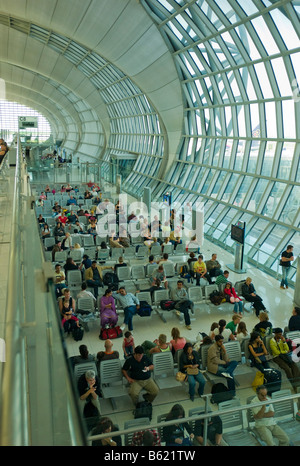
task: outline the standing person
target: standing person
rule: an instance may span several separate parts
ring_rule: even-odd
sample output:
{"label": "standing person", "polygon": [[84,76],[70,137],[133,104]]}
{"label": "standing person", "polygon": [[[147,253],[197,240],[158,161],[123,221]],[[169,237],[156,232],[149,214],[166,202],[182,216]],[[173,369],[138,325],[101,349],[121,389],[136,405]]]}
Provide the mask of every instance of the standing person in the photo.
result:
{"label": "standing person", "polygon": [[177,303],[175,303],[175,307],[179,312],[179,316],[181,312],[182,313],[183,313],[185,321],[186,328],[191,331],[191,323],[189,313],[189,309],[191,309],[191,313],[194,314],[194,303],[190,300],[188,299],[188,295],[186,290],[183,285],[184,285],[182,280],[178,280],[177,283],[177,288],[171,290],[171,299]]}
{"label": "standing person", "polygon": [[270,368],[269,364],[267,361],[266,356],[268,353],[266,348],[258,332],[252,332],[250,336],[249,345],[248,344],[250,355],[250,359],[252,363],[253,366],[257,368],[260,372],[264,373],[264,370]]}
{"label": "standing person", "polygon": [[187,374],[187,378],[189,386],[189,390],[190,400],[194,402],[195,391],[195,387],[197,381],[199,385],[198,390],[199,398],[204,394],[205,381],[204,377],[199,369],[200,365],[199,355],[193,348],[192,344],[188,342],[185,345],[179,361],[180,371]]}
{"label": "standing person", "polygon": [[154,367],[151,361],[144,353],[143,347],[140,345],[135,348],[134,355],[125,360],[122,370],[124,376],[130,384],[129,394],[135,406],[138,402],[139,394],[142,389],[145,389],[147,393],[143,396],[146,401],[151,402],[155,399],[159,391],[158,387],[154,381],[151,376],[151,372]]}
{"label": "standing person", "polygon": [[283,335],[283,332],[281,328],[273,328],[274,336],[270,341],[270,348],[273,360],[280,368],[284,370],[288,378],[296,391],[297,387],[300,382],[300,371],[296,363],[292,359],[290,354],[290,349]]}
{"label": "standing person", "polygon": [[126,359],[132,355],[134,354],[135,346],[134,340],[133,336],[131,332],[127,331],[126,333],[125,331],[122,347],[124,354],[124,359]]}
{"label": "standing person", "polygon": [[209,347],[207,357],[207,367],[208,371],[219,376],[227,377],[228,389],[231,391],[233,396],[235,396],[235,382],[233,377],[233,373],[238,364],[236,361],[230,361],[227,353],[223,343],[224,339],[222,335],[215,335],[215,342]]}
{"label": "standing person", "polygon": [[282,268],[282,279],[280,284],[280,288],[283,289],[288,289],[288,282],[287,277],[291,266],[291,262],[294,261],[293,251],[293,247],[292,245],[288,245],[286,250],[282,252],[281,257],[280,264]]}
{"label": "standing person", "polygon": [[[262,440],[269,446],[276,446],[274,439],[278,439],[280,446],[289,446],[289,439],[285,432],[278,426],[274,417],[274,409],[272,404],[265,404],[261,407],[257,406],[252,408],[252,412],[255,420],[255,426]],[[256,390],[256,396],[252,399],[251,403],[265,402],[266,401],[271,400],[267,395],[267,388],[263,385],[259,385]]]}
{"label": "standing person", "polygon": [[131,333],[133,329],[133,317],[136,313],[140,306],[140,303],[138,299],[134,294],[126,292],[125,287],[120,287],[118,291],[112,293],[113,298],[118,299],[120,303],[124,310],[124,324],[120,327],[122,331],[124,330],[126,325],[128,325],[128,329]]}

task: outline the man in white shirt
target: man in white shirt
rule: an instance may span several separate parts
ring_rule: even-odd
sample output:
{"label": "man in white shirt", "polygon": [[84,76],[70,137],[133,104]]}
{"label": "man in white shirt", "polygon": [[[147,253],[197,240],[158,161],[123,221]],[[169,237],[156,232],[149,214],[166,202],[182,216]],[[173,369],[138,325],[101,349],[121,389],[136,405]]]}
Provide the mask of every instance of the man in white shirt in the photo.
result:
{"label": "man in white shirt", "polygon": [[[255,421],[255,426],[262,440],[269,446],[276,446],[274,439],[278,439],[279,446],[289,446],[289,439],[286,433],[278,426],[274,417],[274,409],[272,404],[265,404],[260,407],[259,406],[251,408]],[[267,395],[267,388],[263,385],[259,385],[256,390],[257,395],[252,399],[251,403],[264,402],[271,399]]]}
{"label": "man in white shirt", "polygon": [[81,286],[81,291],[78,293],[77,298],[84,298],[88,297],[93,299],[94,303],[96,303],[96,299],[92,292],[91,292],[87,290],[87,286],[86,282],[83,282]]}

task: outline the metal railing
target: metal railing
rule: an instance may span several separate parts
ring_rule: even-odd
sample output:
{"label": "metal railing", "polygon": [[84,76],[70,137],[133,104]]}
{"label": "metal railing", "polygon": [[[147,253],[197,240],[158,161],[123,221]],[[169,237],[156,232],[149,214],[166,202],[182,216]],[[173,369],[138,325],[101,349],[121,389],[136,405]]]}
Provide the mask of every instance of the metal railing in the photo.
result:
{"label": "metal railing", "polygon": [[85,445],[85,437],[76,401],[76,395],[64,348],[60,322],[54,294],[51,287],[52,277],[52,270],[47,268],[44,262],[39,236],[36,224],[35,212],[32,208],[32,200],[27,172],[18,141],[16,168],[14,182],[14,196],[12,204],[12,223],[5,322],[6,361],[2,366],[1,403],[0,444],[14,446],[25,445]]}

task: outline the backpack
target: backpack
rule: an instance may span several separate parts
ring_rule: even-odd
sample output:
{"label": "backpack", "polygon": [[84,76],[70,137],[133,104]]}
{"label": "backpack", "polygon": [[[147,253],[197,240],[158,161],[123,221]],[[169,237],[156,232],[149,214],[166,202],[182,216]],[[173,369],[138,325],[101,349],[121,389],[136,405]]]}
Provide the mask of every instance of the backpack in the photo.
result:
{"label": "backpack", "polygon": [[137,403],[136,408],[134,412],[134,417],[135,419],[140,418],[148,417],[151,422],[152,416],[152,403],[146,401],[142,401]]}
{"label": "backpack", "polygon": [[84,330],[82,326],[77,327],[76,325],[76,328],[73,329],[72,332],[73,339],[76,341],[81,341],[83,337],[84,333]]}
{"label": "backpack", "polygon": [[176,302],[171,300],[164,300],[160,301],[160,307],[164,310],[173,310],[175,307]]}
{"label": "backpack", "polygon": [[122,331],[119,326],[114,326],[116,327],[108,328],[101,328],[99,338],[102,340],[113,339],[122,337],[123,335]]}
{"label": "backpack", "polygon": [[273,392],[278,391],[281,389],[281,373],[279,370],[273,369],[264,369],[264,374],[263,372],[264,378],[264,383],[267,389],[267,393],[270,397]]}
{"label": "backpack", "polygon": [[112,272],[109,272],[104,275],[103,280],[104,285],[108,286],[111,290],[116,291],[118,288],[119,280],[117,274],[116,274]]}
{"label": "backpack", "polygon": [[227,386],[226,386],[222,383],[217,383],[212,386],[211,393],[212,393],[211,402],[212,404],[216,403],[217,404],[221,402],[231,400],[233,397]]}
{"label": "backpack", "polygon": [[220,305],[223,299],[223,297],[222,293],[216,290],[214,290],[209,296],[210,301],[215,305]]}
{"label": "backpack", "polygon": [[145,316],[150,316],[152,311],[152,307],[145,301],[140,301],[140,307],[137,311],[137,314],[142,317]]}

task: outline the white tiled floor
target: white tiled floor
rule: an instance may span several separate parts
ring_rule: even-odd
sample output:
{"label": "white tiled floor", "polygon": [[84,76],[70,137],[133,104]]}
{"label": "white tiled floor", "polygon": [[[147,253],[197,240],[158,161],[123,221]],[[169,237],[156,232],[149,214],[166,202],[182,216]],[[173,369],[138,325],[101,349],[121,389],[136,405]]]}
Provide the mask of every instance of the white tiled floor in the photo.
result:
{"label": "white tiled floor", "polygon": [[[145,340],[154,340],[161,333],[165,333],[170,340],[172,326],[178,326],[181,330],[182,335],[194,341],[199,331],[208,333],[211,323],[222,318],[229,321],[233,313],[221,310],[211,305],[202,304],[196,306],[195,318],[192,322],[192,330],[188,331],[172,312],[166,315],[167,323],[163,323],[159,316],[154,312],[151,318],[141,318],[137,316],[134,319],[134,333],[135,345],[140,344]],[[234,282],[251,275],[258,294],[263,297],[265,305],[269,311],[270,320],[274,326],[284,327],[287,323],[292,311],[294,289],[284,290],[280,289],[278,281],[252,266],[245,264],[246,273],[241,275],[230,271],[230,279]],[[0,198],[0,210],[2,217],[0,217],[0,256],[2,273],[0,279],[0,338],[4,332],[4,315],[6,299],[6,274],[10,244],[10,220],[11,198],[7,200]],[[204,404],[203,400],[196,397],[194,403],[189,400],[187,385],[180,389],[161,390],[154,402],[153,421],[158,414],[168,412],[174,402],[181,402],[187,411],[192,408]],[[75,342],[71,339],[65,339],[69,356],[77,355],[80,343],[85,343],[91,353],[96,353],[104,348],[104,343],[99,338],[100,322],[89,323],[90,331],[85,333],[82,342]],[[131,399],[120,398],[116,400],[117,410],[113,411],[110,402],[101,399],[102,414],[108,415],[122,428],[124,419],[133,418]],[[232,255],[226,251],[205,240],[202,251],[207,259],[214,252],[218,253],[218,258],[224,267],[234,262]],[[236,394],[243,400],[253,392],[250,386],[252,380],[244,378]],[[258,320],[254,313],[245,313],[244,319],[250,332]],[[122,359],[122,339],[116,339],[113,348],[119,352]],[[205,390],[206,393],[210,391],[210,387],[207,382]],[[119,324],[123,322],[122,314],[119,319]],[[12,180],[10,186],[10,194],[12,194]],[[11,172],[15,171],[12,167]]]}

